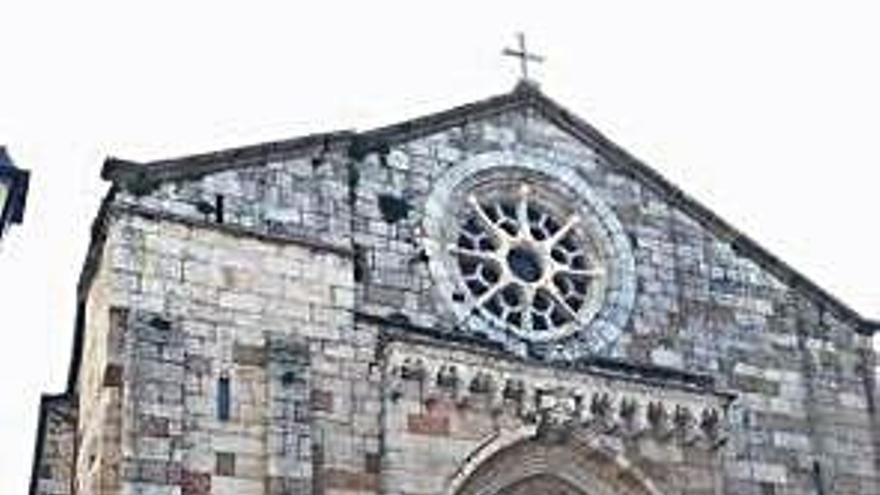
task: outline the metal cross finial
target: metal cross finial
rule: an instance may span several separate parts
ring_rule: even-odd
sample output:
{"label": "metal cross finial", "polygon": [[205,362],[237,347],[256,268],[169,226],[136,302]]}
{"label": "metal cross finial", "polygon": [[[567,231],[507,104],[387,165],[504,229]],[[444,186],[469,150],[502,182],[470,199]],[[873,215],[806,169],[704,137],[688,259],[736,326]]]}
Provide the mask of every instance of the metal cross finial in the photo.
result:
{"label": "metal cross finial", "polygon": [[526,45],[525,36],[523,33],[518,33],[519,50],[505,48],[502,53],[504,55],[519,58],[521,67],[522,77],[523,80],[528,81],[528,62],[542,63],[544,61],[544,57],[528,52]]}

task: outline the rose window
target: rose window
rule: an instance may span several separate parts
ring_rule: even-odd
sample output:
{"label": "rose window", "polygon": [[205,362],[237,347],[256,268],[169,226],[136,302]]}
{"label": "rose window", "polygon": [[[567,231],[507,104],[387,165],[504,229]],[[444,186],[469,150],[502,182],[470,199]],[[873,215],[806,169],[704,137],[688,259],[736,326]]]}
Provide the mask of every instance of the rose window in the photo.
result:
{"label": "rose window", "polygon": [[449,249],[454,258],[473,308],[518,333],[537,339],[554,337],[564,333],[578,321],[588,321],[599,306],[604,288],[605,272],[582,225],[578,213],[566,210],[558,205],[548,206],[546,202],[533,195],[526,185],[515,194],[504,194],[497,191],[474,191],[467,199],[468,204],[454,242]]}
{"label": "rose window", "polygon": [[421,239],[438,303],[439,327],[473,334],[519,356],[550,360],[569,360],[592,354],[614,353],[635,302],[635,266],[628,238],[614,212],[587,181],[587,167],[534,152],[529,148],[516,146],[512,149],[480,152],[448,167],[437,177],[425,202]]}

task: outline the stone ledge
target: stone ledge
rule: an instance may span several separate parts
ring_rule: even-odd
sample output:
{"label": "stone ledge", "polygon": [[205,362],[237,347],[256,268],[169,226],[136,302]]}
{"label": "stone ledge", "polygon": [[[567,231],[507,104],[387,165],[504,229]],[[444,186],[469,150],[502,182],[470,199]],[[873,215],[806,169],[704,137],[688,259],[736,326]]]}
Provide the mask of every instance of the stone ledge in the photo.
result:
{"label": "stone ledge", "polygon": [[[711,390],[688,389],[615,376],[529,364],[501,357],[487,359],[486,355],[465,350],[408,341],[392,341],[384,347],[385,374],[389,379],[386,398],[393,406],[405,398],[408,403],[414,400],[430,405],[438,401],[450,401],[460,408],[481,408],[494,415],[509,414],[523,424],[538,424],[539,431],[556,432],[585,427],[633,439],[648,435],[662,442],[673,441],[684,446],[701,446],[713,450],[726,443],[728,427],[727,413],[731,400],[731,395]],[[449,434],[444,415],[432,416],[429,422],[424,415],[410,415],[406,418],[410,432],[426,434]],[[406,382],[418,382],[418,387],[408,387]]]}
{"label": "stone ledge", "polygon": [[419,326],[400,318],[387,318],[362,312],[355,312],[355,318],[368,323],[376,325],[380,328],[380,340],[384,347],[396,342],[439,348],[447,351],[458,351],[470,353],[474,355],[502,360],[517,364],[574,373],[588,374],[680,390],[695,391],[712,394],[732,401],[735,397],[735,393],[715,388],[715,381],[712,376],[694,373],[684,370],[668,367],[630,362],[616,359],[593,356],[574,362],[551,362],[525,358],[505,352],[492,341],[460,332],[450,332]]}

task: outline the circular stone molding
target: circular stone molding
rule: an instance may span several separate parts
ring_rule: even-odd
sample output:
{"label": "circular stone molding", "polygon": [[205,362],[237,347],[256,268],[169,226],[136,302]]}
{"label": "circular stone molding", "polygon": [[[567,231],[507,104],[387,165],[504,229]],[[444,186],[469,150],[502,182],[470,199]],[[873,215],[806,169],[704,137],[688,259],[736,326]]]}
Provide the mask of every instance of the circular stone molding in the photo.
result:
{"label": "circular stone molding", "polygon": [[557,358],[608,351],[619,338],[634,302],[634,263],[628,239],[615,215],[572,166],[520,151],[483,153],[448,169],[438,180],[425,204],[424,239],[430,271],[443,302],[458,324],[496,340],[514,340],[527,344],[557,344],[547,351]]}

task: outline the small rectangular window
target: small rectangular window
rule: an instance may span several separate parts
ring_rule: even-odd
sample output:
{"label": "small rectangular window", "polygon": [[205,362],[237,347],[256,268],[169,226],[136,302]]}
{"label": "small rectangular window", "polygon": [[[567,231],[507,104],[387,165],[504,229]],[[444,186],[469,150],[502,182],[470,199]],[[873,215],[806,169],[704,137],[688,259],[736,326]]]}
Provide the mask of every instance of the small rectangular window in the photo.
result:
{"label": "small rectangular window", "polygon": [[217,223],[224,223],[224,196],[221,194],[217,194],[215,197],[215,209],[214,207],[215,221]]}
{"label": "small rectangular window", "polygon": [[230,418],[230,403],[231,399],[230,394],[230,382],[228,377],[224,376],[219,378],[218,382],[217,399],[217,409],[218,419],[221,421],[228,421]]}

